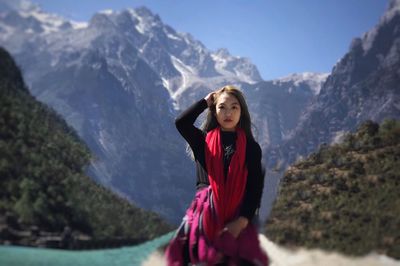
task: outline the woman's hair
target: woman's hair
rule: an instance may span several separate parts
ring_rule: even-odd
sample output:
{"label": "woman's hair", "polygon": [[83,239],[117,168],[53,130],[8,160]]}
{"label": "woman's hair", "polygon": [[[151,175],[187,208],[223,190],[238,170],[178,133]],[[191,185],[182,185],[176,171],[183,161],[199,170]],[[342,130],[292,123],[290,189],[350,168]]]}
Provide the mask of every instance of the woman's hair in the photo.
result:
{"label": "woman's hair", "polygon": [[[222,93],[227,93],[234,96],[239,102],[241,109],[240,119],[237,125],[244,130],[246,135],[247,139],[254,140],[254,137],[252,131],[252,125],[249,110],[248,112],[248,107],[243,94],[239,89],[232,85],[226,85],[217,91],[213,96],[213,101],[212,105],[208,109],[208,111],[205,119],[201,126],[201,129],[206,132],[208,132],[215,128],[219,125],[216,116],[216,105],[218,100]],[[194,160],[194,155],[191,149],[189,144],[187,144],[186,151],[189,156]]]}
{"label": "woman's hair", "polygon": [[249,111],[243,93],[239,89],[232,85],[227,85],[218,90],[214,95],[212,105],[208,109],[207,115],[205,120],[201,126],[201,129],[206,132],[208,132],[215,128],[219,125],[216,116],[216,105],[219,98],[224,92],[235,97],[238,101],[240,105],[241,109],[240,119],[237,126],[243,129],[248,139],[254,140],[254,137],[251,128],[252,125]]}

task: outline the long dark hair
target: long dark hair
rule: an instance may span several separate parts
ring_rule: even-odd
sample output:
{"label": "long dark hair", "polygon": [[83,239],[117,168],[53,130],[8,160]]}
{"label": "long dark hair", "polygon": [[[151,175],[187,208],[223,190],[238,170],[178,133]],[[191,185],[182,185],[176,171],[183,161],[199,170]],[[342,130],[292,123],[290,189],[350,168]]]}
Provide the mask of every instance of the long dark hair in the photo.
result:
{"label": "long dark hair", "polygon": [[[252,131],[252,126],[251,119],[247,104],[244,95],[241,90],[236,87],[232,85],[227,85],[216,91],[213,97],[213,103],[208,109],[207,113],[206,118],[202,124],[201,129],[206,132],[208,132],[215,128],[219,126],[218,122],[216,118],[216,106],[218,99],[222,93],[227,93],[234,96],[238,101],[241,108],[241,112],[240,119],[238,123],[238,127],[242,128],[245,132],[246,136],[248,140],[255,140]],[[186,151],[189,156],[194,160],[194,155],[192,150],[187,143]]]}
{"label": "long dark hair", "polygon": [[214,95],[212,105],[208,109],[207,115],[205,120],[201,126],[201,129],[206,132],[210,131],[218,126],[219,126],[218,122],[216,118],[216,105],[219,98],[223,93],[229,94],[235,97],[238,101],[240,105],[241,109],[241,113],[239,122],[237,126],[241,128],[245,131],[246,137],[251,140],[255,140],[251,128],[252,124],[250,115],[246,101],[244,95],[241,90],[232,85],[227,85],[216,91]]}

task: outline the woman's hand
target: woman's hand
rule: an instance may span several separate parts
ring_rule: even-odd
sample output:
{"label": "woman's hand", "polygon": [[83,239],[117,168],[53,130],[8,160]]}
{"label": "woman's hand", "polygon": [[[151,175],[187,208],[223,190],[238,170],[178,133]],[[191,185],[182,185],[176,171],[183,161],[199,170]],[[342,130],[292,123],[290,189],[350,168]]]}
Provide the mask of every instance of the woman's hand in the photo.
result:
{"label": "woman's hand", "polygon": [[221,234],[226,231],[227,231],[232,234],[233,237],[236,238],[240,235],[241,231],[248,225],[248,219],[242,216],[227,224],[223,230],[219,233]]}
{"label": "woman's hand", "polygon": [[207,102],[208,107],[209,107],[213,104],[214,98],[214,96],[215,92],[212,92],[210,93],[204,98]]}

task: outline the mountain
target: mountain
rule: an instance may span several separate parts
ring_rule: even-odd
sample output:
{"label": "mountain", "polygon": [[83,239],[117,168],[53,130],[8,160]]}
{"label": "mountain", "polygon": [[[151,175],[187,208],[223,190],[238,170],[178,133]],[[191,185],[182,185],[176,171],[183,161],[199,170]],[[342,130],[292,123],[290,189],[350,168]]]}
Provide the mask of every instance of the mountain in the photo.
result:
{"label": "mountain", "polygon": [[334,67],[331,74],[323,85],[320,92],[300,118],[295,130],[278,146],[269,146],[268,159],[268,166],[271,168],[277,165],[288,165],[300,157],[308,154],[316,149],[320,144],[335,142],[344,132],[354,130],[362,122],[369,119],[380,123],[386,118],[400,118],[400,97],[399,93],[400,75],[398,71],[400,67],[400,51],[399,47],[400,35],[398,28],[400,24],[400,0],[391,1],[390,6],[377,25],[362,37],[354,39],[349,50]]}
{"label": "mountain", "polygon": [[[167,90],[163,87],[160,75],[142,58],[141,53],[134,45],[138,39],[135,34],[125,38],[126,30],[132,29],[136,35],[142,36],[135,28],[124,27],[123,21],[129,16],[133,23],[138,23],[129,10],[120,14],[96,14],[85,27],[62,27],[52,31],[43,31],[44,25],[53,24],[54,20],[39,20],[42,11],[37,8],[25,12],[14,11],[3,13],[3,29],[16,39],[4,37],[3,42],[6,47],[10,47],[27,76],[32,94],[43,102],[48,104],[61,114],[85,141],[96,156],[92,163],[88,173],[98,181],[106,186],[111,187],[118,193],[145,208],[155,210],[171,220],[181,216],[183,211],[194,192],[194,181],[190,175],[190,161],[185,155],[183,142],[176,133],[174,126],[174,109]],[[32,30],[32,24],[24,24],[20,21],[33,21],[41,26]],[[20,19],[13,24],[6,19],[10,16]]]}
{"label": "mountain", "polygon": [[341,143],[332,145],[325,145],[305,159],[291,166],[286,172],[282,180],[279,193],[265,227],[266,236],[275,243],[312,248],[321,248],[332,251],[338,251],[349,255],[358,256],[373,252],[385,254],[396,259],[400,259],[400,196],[398,192],[400,188],[399,176],[400,168],[398,161],[400,154],[400,120],[386,120],[380,125],[371,121],[367,121],[361,124],[355,133],[349,133],[344,136]]}
{"label": "mountain", "polygon": [[[88,172],[91,177],[142,207],[158,212],[171,221],[178,222],[194,193],[194,175],[192,163],[185,153],[185,145],[174,127],[173,121],[178,112],[216,88],[229,83],[243,85],[243,89],[255,92],[261,88],[267,98],[262,105],[258,104],[259,98],[256,93],[249,97],[249,105],[261,115],[255,115],[256,124],[262,124],[259,138],[264,145],[280,140],[294,125],[300,111],[315,94],[313,90],[321,84],[322,80],[313,76],[306,77],[310,84],[305,85],[304,78],[290,77],[281,81],[263,82],[257,69],[248,59],[232,56],[225,48],[212,52],[188,33],[179,33],[161,21],[160,17],[144,7],[117,12],[109,10],[96,13],[88,23],[77,23],[43,11],[37,6],[27,1],[3,1],[0,14],[0,44],[7,48],[21,65],[31,93],[39,100],[54,108],[76,131],[95,155]],[[271,110],[268,114],[270,121],[264,122],[263,109],[256,107],[274,103],[287,97],[296,103],[294,108]],[[271,96],[268,91],[276,93],[276,102]],[[280,137],[269,137],[274,134]]]}
{"label": "mountain", "polygon": [[281,78],[269,81],[264,81],[253,84],[241,84],[240,86],[246,92],[246,96],[249,102],[249,108],[253,116],[252,118],[257,126],[255,130],[260,137],[260,141],[263,146],[271,144],[279,144],[285,139],[296,126],[300,118],[301,113],[309,106],[312,101],[319,93],[320,88],[327,78],[329,74],[323,73],[304,73],[300,74],[294,74]]}
{"label": "mountain", "polygon": [[36,245],[61,236],[67,227],[70,233],[77,237],[83,237],[87,240],[115,239],[120,238],[142,241],[161,235],[171,230],[171,226],[154,213],[138,208],[95,182],[84,173],[92,155],[87,147],[78,136],[75,130],[68,125],[54,110],[34,99],[26,87],[20,71],[11,56],[4,49],[0,48],[0,155],[0,183],[2,188],[0,194],[0,240],[2,244]]}
{"label": "mountain", "polygon": [[304,109],[298,119],[295,127],[283,137],[280,143],[272,143],[265,147],[264,154],[267,171],[263,205],[265,216],[269,214],[279,189],[279,184],[285,169],[294,162],[313,152],[321,145],[338,142],[346,132],[353,131],[364,121],[371,120],[379,123],[388,118],[400,118],[400,108],[399,93],[400,75],[398,71],[400,62],[400,51],[398,47],[399,37],[398,27],[400,23],[400,1],[393,0],[377,25],[362,37],[354,39],[347,54],[343,56],[333,68],[331,73],[321,87],[320,91]]}

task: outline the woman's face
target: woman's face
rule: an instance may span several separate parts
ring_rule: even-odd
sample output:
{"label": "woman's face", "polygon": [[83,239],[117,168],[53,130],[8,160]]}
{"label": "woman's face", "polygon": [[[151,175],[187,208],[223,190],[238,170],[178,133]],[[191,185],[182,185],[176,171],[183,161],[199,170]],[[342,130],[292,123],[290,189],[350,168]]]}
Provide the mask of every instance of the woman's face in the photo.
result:
{"label": "woman's face", "polygon": [[236,97],[230,94],[224,92],[217,98],[216,109],[216,116],[217,120],[223,131],[234,131],[240,119],[241,113],[241,107]]}

